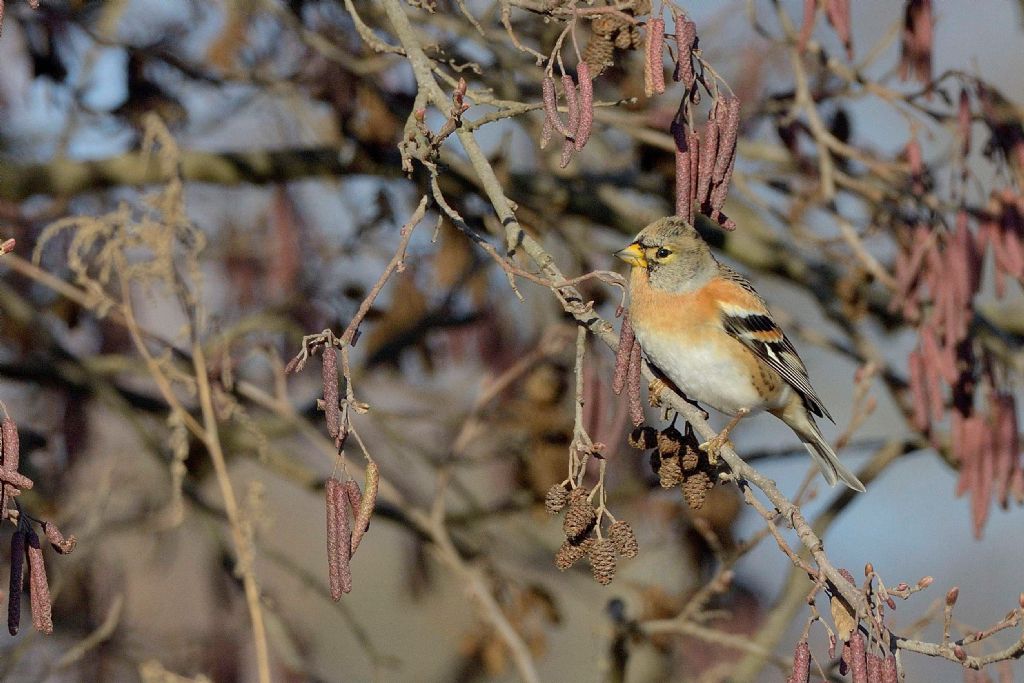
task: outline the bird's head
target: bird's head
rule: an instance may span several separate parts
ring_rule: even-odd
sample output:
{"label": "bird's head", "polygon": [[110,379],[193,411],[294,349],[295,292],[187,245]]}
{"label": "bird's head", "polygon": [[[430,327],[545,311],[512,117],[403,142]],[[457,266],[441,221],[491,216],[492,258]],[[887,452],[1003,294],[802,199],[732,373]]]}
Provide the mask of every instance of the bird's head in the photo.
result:
{"label": "bird's head", "polygon": [[686,291],[700,287],[712,277],[717,269],[716,262],[707,244],[692,225],[678,217],[667,217],[658,220],[644,228],[627,247],[614,254],[634,268],[647,271],[652,286],[673,291]]}

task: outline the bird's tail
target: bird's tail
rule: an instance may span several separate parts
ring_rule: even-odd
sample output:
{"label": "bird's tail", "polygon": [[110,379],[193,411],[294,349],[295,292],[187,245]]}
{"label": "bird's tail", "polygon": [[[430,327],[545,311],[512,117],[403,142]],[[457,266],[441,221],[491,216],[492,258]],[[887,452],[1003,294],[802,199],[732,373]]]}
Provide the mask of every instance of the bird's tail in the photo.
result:
{"label": "bird's tail", "polygon": [[862,482],[848,469],[841,462],[836,454],[820,432],[817,426],[812,420],[808,420],[812,429],[806,430],[801,430],[800,436],[805,446],[828,483],[833,487],[840,480],[851,489],[861,492],[866,490]]}

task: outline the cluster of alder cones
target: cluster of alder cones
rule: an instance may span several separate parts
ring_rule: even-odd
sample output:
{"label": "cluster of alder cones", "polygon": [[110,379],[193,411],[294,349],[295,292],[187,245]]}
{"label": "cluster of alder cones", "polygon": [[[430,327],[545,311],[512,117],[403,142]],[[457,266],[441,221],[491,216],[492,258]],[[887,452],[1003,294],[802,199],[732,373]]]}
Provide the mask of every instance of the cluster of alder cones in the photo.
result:
{"label": "cluster of alder cones", "polygon": [[[563,528],[566,538],[556,554],[555,565],[564,572],[585,556],[589,559],[594,579],[603,586],[609,584],[616,574],[617,556],[635,558],[638,554],[638,544],[631,526],[624,520],[613,520],[603,534],[599,517],[591,501],[591,492],[585,487],[572,488],[570,483],[561,483],[550,488],[546,495],[545,506],[549,513],[556,514],[565,509]],[[606,510],[600,517],[612,517]]]}
{"label": "cluster of alder cones", "polygon": [[693,510],[698,510],[704,505],[708,491],[715,486],[715,468],[710,464],[706,453],[700,449],[698,441],[691,426],[687,423],[683,434],[672,425],[659,432],[651,426],[641,426],[634,429],[629,438],[630,445],[641,450],[651,449],[650,461],[653,471],[658,475],[661,486],[668,489],[680,486],[687,505]]}

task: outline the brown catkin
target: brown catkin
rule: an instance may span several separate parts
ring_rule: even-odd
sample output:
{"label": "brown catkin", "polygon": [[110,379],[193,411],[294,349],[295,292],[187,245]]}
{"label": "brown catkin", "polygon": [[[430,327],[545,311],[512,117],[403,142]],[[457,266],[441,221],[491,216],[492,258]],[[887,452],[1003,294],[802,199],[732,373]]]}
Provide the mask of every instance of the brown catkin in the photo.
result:
{"label": "brown catkin", "polygon": [[693,510],[697,510],[703,507],[706,500],[707,492],[714,486],[713,481],[706,471],[697,471],[686,476],[682,483],[682,490],[684,499],[689,507]]}
{"label": "brown catkin", "polygon": [[679,457],[674,455],[665,457],[667,456],[661,455],[661,463],[658,469],[658,474],[661,487],[667,489],[680,485],[684,479]]}
{"label": "brown catkin", "polygon": [[591,36],[581,56],[584,61],[595,75],[599,75],[608,67],[614,64],[614,53],[615,45],[611,37],[604,35],[600,35],[595,32]]}
{"label": "brown catkin", "polygon": [[635,25],[629,25],[620,30],[616,36],[615,41],[615,47],[625,50],[638,48],[641,44],[641,37],[639,27]]}
{"label": "brown catkin", "polygon": [[29,581],[30,603],[34,627],[39,633],[52,634],[53,630],[51,600],[39,536],[34,531],[30,530],[26,532],[27,555],[29,566]]}
{"label": "brown catkin", "polygon": [[810,678],[810,652],[807,640],[801,640],[797,645],[794,651],[793,669],[793,673],[789,680],[792,683],[809,683]]}
{"label": "brown catkin", "polygon": [[369,526],[370,519],[374,511],[379,487],[379,468],[373,460],[367,462],[364,479],[363,494],[353,527],[351,539],[351,554],[355,553]]}
{"label": "brown catkin", "polygon": [[[594,508],[586,496],[586,489],[579,487],[570,496],[570,501],[563,524],[563,532],[568,539],[578,539],[587,533],[592,527],[596,519]],[[585,492],[582,494],[576,493],[581,491]]]}
{"label": "brown catkin", "polygon": [[347,497],[344,492],[340,481],[334,477],[329,477],[326,483],[327,550],[328,558],[330,592],[333,600],[339,601],[343,594],[351,591],[352,579],[350,567],[351,551],[350,542],[351,534],[347,506]]}
{"label": "brown catkin", "polygon": [[58,528],[51,522],[43,522],[42,527],[47,540],[56,551],[61,554],[70,554],[75,548],[77,544],[77,538],[72,534],[65,538]]}
{"label": "brown catkin", "polygon": [[615,549],[612,543],[609,539],[602,539],[595,542],[589,552],[589,558],[594,579],[601,585],[608,585],[613,580],[616,570],[616,564]]}
{"label": "brown catkin", "polygon": [[559,570],[564,571],[570,568],[589,552],[594,542],[594,538],[589,535],[578,542],[574,542],[568,539],[563,542],[555,556],[555,565]]}
{"label": "brown catkin", "polygon": [[557,514],[565,507],[569,497],[568,492],[562,484],[555,484],[547,492],[545,498],[545,508],[549,514]]}
{"label": "brown catkin", "polygon": [[608,528],[608,537],[615,549],[621,556],[629,558],[635,558],[638,554],[638,543],[635,535],[629,523],[623,520],[617,520]]}
{"label": "brown catkin", "polygon": [[10,562],[10,576],[8,602],[8,629],[11,636],[16,635],[20,627],[20,602],[24,579],[23,575],[25,555],[25,545],[26,537],[24,531],[18,530],[12,536]]}
{"label": "brown catkin", "polygon": [[333,345],[326,345],[323,351],[322,364],[323,406],[325,414],[328,432],[332,438],[337,438],[340,432],[339,389],[337,366],[337,352]]}

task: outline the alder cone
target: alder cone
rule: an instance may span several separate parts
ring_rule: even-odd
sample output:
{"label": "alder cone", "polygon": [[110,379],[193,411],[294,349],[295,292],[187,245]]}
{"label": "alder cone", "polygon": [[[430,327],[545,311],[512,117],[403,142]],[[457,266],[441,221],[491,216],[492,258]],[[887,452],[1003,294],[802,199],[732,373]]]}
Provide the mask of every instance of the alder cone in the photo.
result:
{"label": "alder cone", "polygon": [[556,484],[549,489],[545,497],[545,508],[549,514],[556,514],[562,510],[566,505],[569,495],[564,486],[560,484]]}
{"label": "alder cone", "polygon": [[555,565],[559,570],[564,571],[570,568],[578,561],[587,554],[593,545],[594,541],[593,537],[588,536],[578,542],[574,542],[568,539],[565,540],[556,553],[555,560]]}
{"label": "alder cone", "polygon": [[602,539],[594,543],[589,553],[589,558],[594,578],[600,585],[608,585],[613,580],[616,570],[615,548],[611,540],[607,539]]}
{"label": "alder cone", "polygon": [[693,510],[697,510],[703,507],[709,490],[713,488],[714,484],[707,472],[701,471],[697,471],[685,477],[682,483],[682,489],[684,498],[688,506]]}
{"label": "alder cone", "polygon": [[638,543],[634,533],[629,523],[623,520],[618,520],[609,527],[608,537],[619,554],[628,558],[635,558],[638,554]]}
{"label": "alder cone", "polygon": [[568,539],[576,539],[582,536],[591,529],[596,520],[596,514],[591,504],[584,496],[579,499],[572,501],[568,508],[563,524],[563,531]]}
{"label": "alder cone", "polygon": [[662,456],[658,473],[661,488],[669,489],[679,485],[684,481],[683,473],[679,458],[675,456],[667,457]]}

